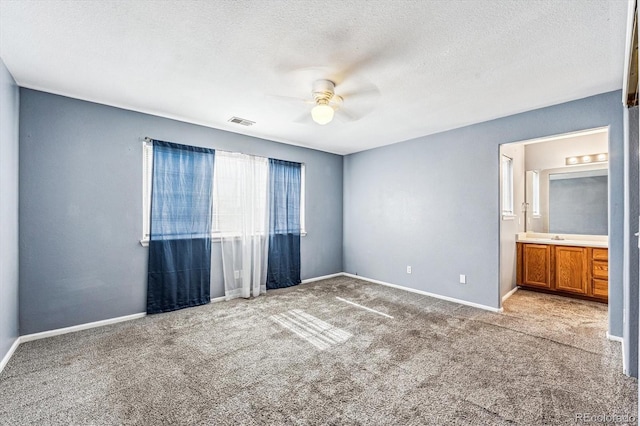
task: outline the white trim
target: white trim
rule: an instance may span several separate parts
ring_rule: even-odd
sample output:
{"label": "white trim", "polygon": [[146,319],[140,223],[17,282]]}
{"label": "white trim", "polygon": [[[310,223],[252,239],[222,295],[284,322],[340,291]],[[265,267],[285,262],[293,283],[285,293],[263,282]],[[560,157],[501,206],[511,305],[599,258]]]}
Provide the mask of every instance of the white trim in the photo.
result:
{"label": "white trim", "polygon": [[[145,317],[147,314],[145,312],[98,321],[62,328],[20,336],[16,339],[10,349],[0,363],[0,374],[9,361],[18,346],[22,343],[70,333],[88,329],[95,328],[141,318]],[[216,303],[225,301],[225,297],[212,298],[209,303]],[[324,279],[322,276],[318,279]]]}
{"label": "white trim", "polygon": [[604,126],[591,129],[582,130],[560,134],[548,136],[541,137],[532,139],[522,140],[509,142],[505,142],[504,144],[519,143],[526,145],[534,143],[538,143],[564,139],[569,138],[581,136],[585,136],[589,135],[604,132],[609,130],[609,126]]}
{"label": "white trim", "polygon": [[12,345],[8,351],[0,362],[0,373],[3,373],[2,372],[21,342],[21,341],[20,337],[17,337]]}
{"label": "white trim", "polygon": [[301,281],[301,284],[305,284],[317,281],[333,278],[346,275],[342,272],[339,273],[331,274],[328,275],[311,278],[305,279]]}
{"label": "white trim", "polygon": [[456,303],[498,313],[502,313],[502,308],[496,308],[463,300],[428,292],[398,285],[385,282],[364,277],[359,275],[355,275],[348,273],[343,273],[343,275],[348,277],[362,280],[377,284],[399,289],[423,295]]}
{"label": "white trim", "polygon": [[617,342],[621,343],[622,364],[623,368],[623,374],[624,374],[628,376],[629,374],[628,370],[628,366],[626,362],[625,351],[625,347],[624,338],[619,336],[610,335],[608,331],[607,330],[606,335],[606,336],[608,340]]}
{"label": "white trim", "polygon": [[305,163],[301,163],[301,179],[300,214],[300,222],[301,234],[306,235],[306,167]]}
{"label": "white trim", "polygon": [[[145,317],[147,314],[144,312],[140,313],[112,318],[104,320],[81,324],[73,326],[51,330],[20,336],[20,343],[61,335],[84,330],[118,323],[137,319]],[[211,298],[210,303],[216,303],[224,301],[226,297]]]}
{"label": "white trim", "polygon": [[[21,336],[18,339],[20,344],[31,341],[70,333],[104,326],[137,319],[145,317],[147,314],[144,312],[140,313],[103,320],[62,328],[45,331]],[[209,303],[216,303],[225,301],[225,297],[212,298]]]}
{"label": "white trim", "polygon": [[511,290],[503,296],[502,295],[501,302],[503,303],[517,291],[520,288],[516,286],[516,287]]}
{"label": "white trim", "polygon": [[606,334],[607,339],[609,340],[618,342],[623,343],[624,341],[623,337],[622,337],[611,335],[610,335],[608,331]]}
{"label": "white trim", "polygon": [[20,337],[20,342],[22,343],[65,334],[98,327],[141,318],[147,315],[145,313],[139,313],[135,314],[108,319],[104,320],[81,324],[73,326],[24,335]]}

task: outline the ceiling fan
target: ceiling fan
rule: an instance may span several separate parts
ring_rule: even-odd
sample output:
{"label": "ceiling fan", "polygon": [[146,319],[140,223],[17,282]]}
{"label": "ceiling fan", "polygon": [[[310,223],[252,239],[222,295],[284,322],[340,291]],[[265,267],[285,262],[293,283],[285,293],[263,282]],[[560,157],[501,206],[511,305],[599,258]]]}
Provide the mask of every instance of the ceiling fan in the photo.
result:
{"label": "ceiling fan", "polygon": [[310,111],[305,112],[303,116],[293,121],[304,123],[309,121],[309,116],[316,124],[325,125],[331,122],[336,115],[343,121],[356,121],[374,109],[376,99],[380,93],[376,86],[357,77],[355,83],[345,84],[340,83],[340,87],[345,86],[343,92],[336,93],[337,84],[334,79],[319,78],[313,81],[311,89],[311,98],[301,98],[282,96],[270,96],[287,101],[293,101],[313,106]]}
{"label": "ceiling fan", "polygon": [[343,98],[340,96],[335,94],[335,84],[329,80],[318,80],[314,82],[312,93],[314,99],[315,105],[311,110],[311,118],[317,123],[321,125],[327,124],[333,120],[335,110],[341,106],[343,102]]}

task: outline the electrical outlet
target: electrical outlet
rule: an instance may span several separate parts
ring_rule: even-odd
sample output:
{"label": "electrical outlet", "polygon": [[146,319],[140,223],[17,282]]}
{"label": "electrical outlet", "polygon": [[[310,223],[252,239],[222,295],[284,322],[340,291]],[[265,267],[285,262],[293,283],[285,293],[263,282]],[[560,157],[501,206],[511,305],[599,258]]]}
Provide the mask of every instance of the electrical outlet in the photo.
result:
{"label": "electrical outlet", "polygon": [[412,272],[412,268],[411,266],[407,266],[406,270],[407,274],[411,274]]}
{"label": "electrical outlet", "polygon": [[240,277],[240,272],[239,270],[235,270],[234,273],[234,277],[235,279],[239,279]]}
{"label": "electrical outlet", "polygon": [[462,274],[460,274],[460,276],[459,280],[460,284],[466,284],[466,275]]}

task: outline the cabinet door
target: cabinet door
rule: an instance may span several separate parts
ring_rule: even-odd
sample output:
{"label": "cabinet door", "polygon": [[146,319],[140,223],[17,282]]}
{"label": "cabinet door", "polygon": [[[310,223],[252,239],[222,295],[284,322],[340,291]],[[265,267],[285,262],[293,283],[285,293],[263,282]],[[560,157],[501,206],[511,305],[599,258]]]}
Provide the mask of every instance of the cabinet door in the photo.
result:
{"label": "cabinet door", "polygon": [[580,247],[555,246],[555,288],[560,291],[586,295],[588,291],[588,276],[587,274],[589,265],[587,248]]}
{"label": "cabinet door", "polygon": [[538,287],[550,288],[550,246],[534,244],[523,244],[522,252],[523,264],[523,268],[522,275],[523,285],[528,285]]}

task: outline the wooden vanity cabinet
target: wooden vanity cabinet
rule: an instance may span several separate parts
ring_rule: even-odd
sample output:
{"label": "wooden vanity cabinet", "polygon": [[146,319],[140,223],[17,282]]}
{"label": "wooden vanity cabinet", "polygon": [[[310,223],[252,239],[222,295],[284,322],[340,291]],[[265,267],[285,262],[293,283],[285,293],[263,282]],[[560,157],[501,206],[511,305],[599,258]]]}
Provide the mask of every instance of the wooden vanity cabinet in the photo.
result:
{"label": "wooden vanity cabinet", "polygon": [[588,295],[589,285],[588,272],[589,268],[588,249],[585,247],[554,246],[555,256],[555,289],[559,291],[573,293],[583,295]]}
{"label": "wooden vanity cabinet", "polygon": [[517,284],[522,287],[604,302],[608,302],[608,249],[574,246],[551,245],[528,243],[517,243]]}
{"label": "wooden vanity cabinet", "polygon": [[523,285],[526,285],[541,288],[550,288],[551,282],[551,253],[550,246],[546,245],[532,244],[523,244],[522,252],[523,260],[523,267],[522,271]]}
{"label": "wooden vanity cabinet", "polygon": [[594,248],[592,251],[592,280],[591,284],[592,288],[592,293],[594,297],[604,298],[606,301],[608,298],[608,249]]}

